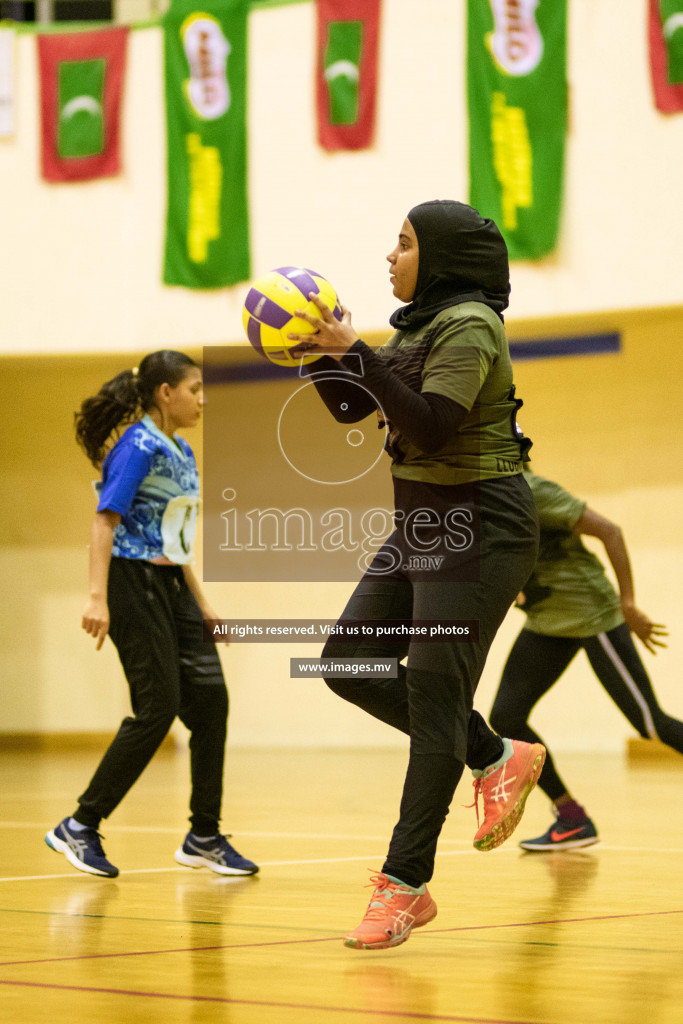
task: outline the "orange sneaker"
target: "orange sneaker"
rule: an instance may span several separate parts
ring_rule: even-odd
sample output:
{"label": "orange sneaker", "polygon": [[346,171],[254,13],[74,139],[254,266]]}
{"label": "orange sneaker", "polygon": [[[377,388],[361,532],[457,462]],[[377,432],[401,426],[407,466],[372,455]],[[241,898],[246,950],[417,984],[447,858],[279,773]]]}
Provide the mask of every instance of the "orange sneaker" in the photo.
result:
{"label": "orange sneaker", "polygon": [[546,755],[545,747],[540,744],[531,744],[521,741],[504,739],[506,759],[503,763],[497,762],[475,775],[474,786],[475,794],[474,803],[467,806],[476,806],[478,826],[479,824],[479,795],[483,797],[484,819],[474,838],[473,844],[476,849],[485,852],[496,848],[509,838],[521,820],[527,799],[539,779]]}
{"label": "orange sneaker", "polygon": [[382,872],[371,876],[371,883],[375,888],[366,913],[360,925],[345,937],[344,944],[351,948],[368,950],[388,948],[402,944],[407,940],[412,929],[426,924],[437,915],[437,907],[424,884],[418,888],[410,887],[392,879]]}

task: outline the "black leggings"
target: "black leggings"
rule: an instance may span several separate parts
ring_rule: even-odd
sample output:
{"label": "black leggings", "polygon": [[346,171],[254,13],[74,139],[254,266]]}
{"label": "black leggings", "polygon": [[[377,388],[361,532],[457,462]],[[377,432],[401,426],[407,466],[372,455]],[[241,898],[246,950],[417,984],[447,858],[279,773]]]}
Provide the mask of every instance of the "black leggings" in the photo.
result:
{"label": "black leggings", "polygon": [[[383,871],[409,884],[419,885],[432,877],[438,838],[464,767],[484,768],[502,754],[502,742],[473,709],[473,698],[492,640],[517,593],[531,573],[537,552],[537,526],[532,497],[522,476],[481,483],[476,489],[462,492],[461,507],[469,501],[479,523],[477,543],[470,559],[447,567],[446,578],[425,578],[425,574],[401,564],[393,573],[378,578],[370,572],[362,578],[339,621],[375,622],[385,620],[421,621],[477,620],[479,639],[465,642],[443,642],[388,640],[359,637],[350,641],[333,638],[325,645],[324,658],[407,658],[396,679],[325,679],[331,690],[382,721],[410,736],[410,755],[398,822],[394,830]],[[458,498],[458,489],[412,484],[397,486],[397,508],[428,508],[442,515]],[[402,545],[395,532],[383,546]]]}
{"label": "black leggings", "polygon": [[[658,739],[683,754],[683,723],[665,714],[660,707],[627,625],[624,623],[608,632],[585,638],[566,638],[538,634],[526,629],[521,630],[509,654],[489,719],[491,726],[503,734],[519,740],[544,743],[528,724],[528,718],[534,705],[557,681],[581,648],[585,650],[591,665],[601,684],[628,720],[642,737]],[[556,800],[567,792],[567,788],[557,772],[549,751],[538,784],[552,801]]]}
{"label": "black leggings", "polygon": [[224,752],[227,731],[228,695],[215,645],[203,641],[201,612],[178,566],[159,566],[139,560],[112,558],[108,584],[111,638],[115,645],[129,686],[133,716],[125,717],[85,792],[79,799],[78,821],[94,827],[111,814],[142,773],[178,716],[190,732],[190,760],[192,789],[190,805],[192,827],[200,836],[217,833],[221,810]]}

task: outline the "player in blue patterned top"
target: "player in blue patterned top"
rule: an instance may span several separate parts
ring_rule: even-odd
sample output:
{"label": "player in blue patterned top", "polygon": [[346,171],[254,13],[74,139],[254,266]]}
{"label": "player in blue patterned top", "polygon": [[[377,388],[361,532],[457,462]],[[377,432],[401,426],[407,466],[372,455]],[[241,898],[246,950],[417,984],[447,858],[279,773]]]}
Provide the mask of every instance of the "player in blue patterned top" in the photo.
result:
{"label": "player in blue patterned top", "polygon": [[193,453],[188,443],[178,436],[171,443],[148,414],[139,422],[127,430],[105,460],[102,471],[102,482],[96,486],[99,498],[98,511],[108,509],[122,516],[114,531],[112,556],[153,561],[165,556],[177,564],[188,564],[191,560],[199,497],[199,477]]}
{"label": "player in blue patterned top", "polygon": [[90,595],[83,613],[82,628],[97,640],[99,650],[109,634],[117,649],[130,690],[133,715],[125,718],[73,814],[47,833],[45,842],[81,871],[110,878],[119,871],[105,856],[100,840],[99,823],[113,812],[148,764],[178,715],[191,734],[191,828],[174,857],[188,868],[206,866],[223,875],[251,875],[259,869],[231,846],[219,828],[228,708],[228,695],[215,644],[203,640],[203,619],[216,619],[190,567],[199,499],[199,479],[193,451],[175,431],[197,425],[204,402],[201,369],[185,354],[164,349],[144,357],[138,370],[124,370],[83,403],[76,417],[76,437],[95,467],[103,466],[90,550]]}

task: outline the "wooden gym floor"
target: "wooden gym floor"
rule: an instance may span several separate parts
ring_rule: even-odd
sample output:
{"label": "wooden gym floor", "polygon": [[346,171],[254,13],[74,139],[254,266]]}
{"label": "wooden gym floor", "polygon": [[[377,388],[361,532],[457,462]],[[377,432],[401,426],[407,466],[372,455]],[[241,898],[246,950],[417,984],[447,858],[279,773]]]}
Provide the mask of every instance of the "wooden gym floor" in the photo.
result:
{"label": "wooden gym floor", "polygon": [[379,869],[396,814],[405,762],[403,751],[283,751],[228,750],[224,825],[239,850],[262,865],[257,877],[233,879],[177,867],[172,856],[186,829],[186,753],[160,753],[130,795],[104,826],[106,855],[122,869],[116,881],[84,876],[44,845],[42,834],[72,810],[99,755],[96,751],[8,752],[1,754],[2,788],[0,819],[0,1016],[10,1022],[95,1021],[99,1024],[215,1024],[343,1024],[440,1021],[479,1024],[677,1024],[683,1023],[683,822],[680,816],[683,760],[630,762],[612,755],[565,755],[559,759],[563,773],[598,824],[603,842],[581,853],[524,854],[515,841],[542,833],[552,821],[544,794],[533,793],[517,835],[498,851],[481,855],[470,846],[475,827],[469,775],[461,783],[443,834],[432,891],[440,909],[437,919],[395,950],[366,952],[344,948],[340,937],[359,922],[369,897],[367,868]]}

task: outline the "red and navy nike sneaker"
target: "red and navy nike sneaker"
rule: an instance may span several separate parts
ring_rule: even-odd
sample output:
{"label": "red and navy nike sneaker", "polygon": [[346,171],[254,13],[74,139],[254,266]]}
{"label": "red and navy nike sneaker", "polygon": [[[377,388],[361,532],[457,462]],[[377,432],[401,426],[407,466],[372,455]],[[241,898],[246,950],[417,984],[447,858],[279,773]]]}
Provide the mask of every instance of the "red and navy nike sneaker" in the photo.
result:
{"label": "red and navy nike sneaker", "polygon": [[568,850],[582,848],[599,842],[598,833],[592,820],[586,816],[582,819],[565,819],[559,816],[554,824],[541,836],[534,839],[524,840],[519,843],[520,847],[529,851],[544,852],[556,850]]}

